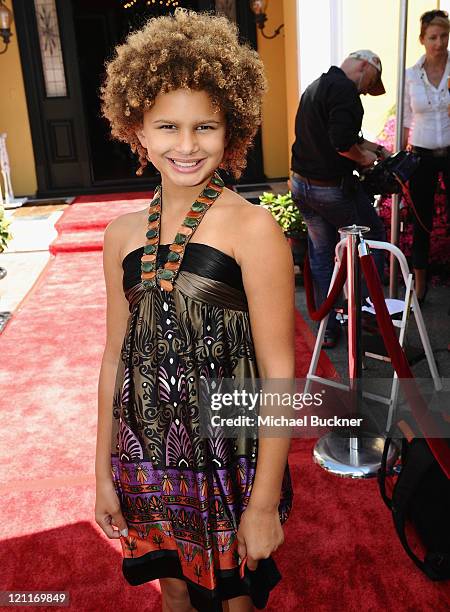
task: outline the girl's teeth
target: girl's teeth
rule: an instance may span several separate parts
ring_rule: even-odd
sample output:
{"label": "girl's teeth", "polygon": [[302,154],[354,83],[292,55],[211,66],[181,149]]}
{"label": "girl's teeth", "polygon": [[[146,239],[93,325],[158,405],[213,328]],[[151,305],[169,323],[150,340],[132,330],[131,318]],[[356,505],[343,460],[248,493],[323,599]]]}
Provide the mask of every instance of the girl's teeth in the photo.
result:
{"label": "girl's teeth", "polygon": [[174,160],[172,160],[175,165],[185,168],[192,167],[196,165],[197,165],[198,162],[197,161],[191,162],[181,162]]}

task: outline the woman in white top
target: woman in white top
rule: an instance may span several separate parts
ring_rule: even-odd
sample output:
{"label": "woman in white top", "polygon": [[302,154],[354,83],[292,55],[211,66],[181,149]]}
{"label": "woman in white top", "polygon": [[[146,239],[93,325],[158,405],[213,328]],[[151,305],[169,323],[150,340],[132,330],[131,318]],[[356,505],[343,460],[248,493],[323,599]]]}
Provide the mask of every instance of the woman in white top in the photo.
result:
{"label": "woman in white top", "polygon": [[414,207],[414,231],[412,259],[415,276],[416,291],[420,302],[424,301],[426,293],[426,275],[428,263],[431,231],[433,220],[434,198],[439,173],[442,171],[448,197],[450,186],[450,95],[447,81],[450,74],[450,58],[448,50],[450,23],[447,12],[440,10],[432,10],[423,14],[421,20],[420,41],[425,49],[425,53],[416,64],[406,71],[404,119],[404,143],[408,142],[421,159],[419,167],[410,180],[410,189]]}

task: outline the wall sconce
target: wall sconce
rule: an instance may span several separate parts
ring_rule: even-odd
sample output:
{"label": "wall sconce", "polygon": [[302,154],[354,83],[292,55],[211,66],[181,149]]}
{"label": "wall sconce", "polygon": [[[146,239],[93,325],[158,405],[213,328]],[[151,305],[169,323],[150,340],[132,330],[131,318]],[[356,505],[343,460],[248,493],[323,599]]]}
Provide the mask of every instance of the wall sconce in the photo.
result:
{"label": "wall sconce", "polygon": [[255,16],[255,21],[257,26],[260,30],[263,37],[267,39],[272,39],[276,37],[284,26],[284,24],[282,24],[277,28],[272,35],[268,35],[264,33],[265,22],[267,21],[266,8],[267,10],[268,0],[250,0],[250,8]]}
{"label": "wall sconce", "polygon": [[0,0],[0,35],[3,40],[5,47],[0,53],[1,54],[5,53],[8,47],[10,41],[11,33],[11,27],[13,20],[13,15],[11,11],[3,4],[4,0]]}

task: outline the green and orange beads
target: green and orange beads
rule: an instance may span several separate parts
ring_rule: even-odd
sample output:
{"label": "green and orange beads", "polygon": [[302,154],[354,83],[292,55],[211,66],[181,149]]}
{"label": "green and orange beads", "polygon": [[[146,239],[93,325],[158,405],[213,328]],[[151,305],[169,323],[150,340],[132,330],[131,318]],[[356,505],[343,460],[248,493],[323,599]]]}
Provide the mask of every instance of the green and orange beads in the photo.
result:
{"label": "green and orange beads", "polygon": [[202,192],[193,203],[178,231],[173,242],[169,247],[167,259],[162,268],[157,268],[157,259],[160,236],[161,208],[162,204],[161,197],[161,184],[156,188],[153,198],[149,205],[148,218],[148,224],[146,236],[147,241],[144,247],[144,253],[141,259],[141,278],[144,288],[153,288],[158,286],[163,290],[169,292],[173,290],[174,282],[179,270],[185,252],[185,248],[201,221],[204,215],[222,192],[224,185],[223,181],[216,171]]}

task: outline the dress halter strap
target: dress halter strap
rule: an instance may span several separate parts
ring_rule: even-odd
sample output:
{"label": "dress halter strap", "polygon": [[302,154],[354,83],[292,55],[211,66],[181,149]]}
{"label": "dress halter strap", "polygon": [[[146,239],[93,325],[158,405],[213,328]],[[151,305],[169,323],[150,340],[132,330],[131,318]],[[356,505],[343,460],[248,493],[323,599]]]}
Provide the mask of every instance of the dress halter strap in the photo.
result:
{"label": "dress halter strap", "polygon": [[199,225],[204,215],[223,191],[224,183],[216,170],[205,188],[193,203],[178,231],[173,242],[169,247],[167,259],[162,268],[157,268],[157,258],[160,241],[160,231],[162,204],[162,189],[161,184],[157,187],[149,206],[148,217],[148,226],[146,234],[147,240],[141,260],[141,278],[144,288],[153,288],[158,286],[163,290],[169,292],[173,290],[174,282],[178,274],[184,255],[186,246]]}

